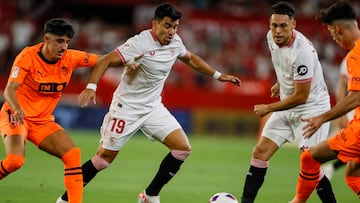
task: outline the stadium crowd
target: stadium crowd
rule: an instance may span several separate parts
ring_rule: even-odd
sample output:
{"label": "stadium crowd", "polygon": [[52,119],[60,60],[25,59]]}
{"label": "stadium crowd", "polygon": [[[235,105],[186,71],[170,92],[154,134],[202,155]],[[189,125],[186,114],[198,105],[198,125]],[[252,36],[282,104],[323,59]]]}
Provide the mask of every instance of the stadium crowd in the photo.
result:
{"label": "stadium crowd", "polygon": [[[80,0],[66,1],[41,0],[33,1],[14,0],[0,3],[0,61],[0,75],[7,75],[11,67],[11,62],[16,53],[25,46],[41,40],[36,38],[42,30],[43,21],[51,17],[64,17],[74,24],[76,29],[76,35],[71,43],[71,47],[96,53],[104,53],[115,48],[131,35],[150,25],[145,24],[152,15],[153,7],[160,1],[133,1],[133,4],[122,1],[94,1],[90,4]],[[197,0],[195,1],[169,1],[179,6],[185,14],[178,32],[182,37],[187,47],[197,53],[210,63],[222,71],[238,75],[243,81],[250,80],[272,80],[273,74],[269,55],[265,41],[265,35],[268,29],[268,20],[269,6],[276,1],[244,0],[215,1],[207,0]],[[344,55],[343,51],[339,49],[327,34],[325,28],[315,21],[314,14],[321,8],[332,2],[331,0],[302,0],[293,2],[298,10],[298,29],[310,37],[319,54],[323,67],[326,80],[330,91],[334,90],[337,81],[340,61]],[[200,87],[210,86],[206,77],[184,67],[181,63],[177,63],[172,74],[167,82],[177,86],[190,87],[195,84]],[[130,12],[122,15],[118,14],[118,18],[106,19],[106,16],[122,7],[129,8]],[[105,76],[109,81],[117,83],[120,77],[121,71],[111,70]],[[353,0],[352,3],[356,12],[360,13],[360,2]],[[78,70],[74,76],[81,78],[87,73]],[[78,9],[87,5],[88,11]],[[115,8],[109,11],[109,6]]]}

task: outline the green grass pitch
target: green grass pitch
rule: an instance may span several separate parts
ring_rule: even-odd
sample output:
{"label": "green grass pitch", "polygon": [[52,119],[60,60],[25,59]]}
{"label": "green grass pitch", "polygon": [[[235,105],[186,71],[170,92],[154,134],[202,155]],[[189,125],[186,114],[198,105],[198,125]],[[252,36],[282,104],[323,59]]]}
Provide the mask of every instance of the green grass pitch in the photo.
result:
{"label": "green grass pitch", "polygon": [[[210,197],[215,193],[223,191],[230,192],[240,199],[244,180],[249,166],[249,162],[252,149],[256,142],[255,139],[210,137],[202,136],[190,136],[193,152],[174,179],[165,186],[161,193],[161,200],[165,203],[207,203]],[[84,203],[134,203],[139,192],[143,190],[153,177],[162,158],[168,152],[167,148],[157,142],[151,142],[144,136],[136,135],[123,149],[110,167],[99,174],[84,190]],[[56,198],[64,191],[63,180],[63,166],[59,160],[35,148],[33,144],[28,141],[26,151],[26,161],[24,167],[0,182],[0,203],[48,203],[55,202]],[[263,203],[271,203],[288,202],[294,195],[298,169],[298,150],[290,145],[286,145],[277,152],[271,161],[265,182],[259,192],[256,202]],[[82,160],[86,162],[95,152],[98,145],[98,133],[93,131],[69,131],[77,145],[82,149]],[[343,179],[344,169],[340,169],[334,176],[332,181],[334,190],[339,203],[358,202],[357,197],[346,185]],[[309,202],[314,203],[321,202],[314,192]],[[4,148],[0,146],[0,158],[4,158]]]}

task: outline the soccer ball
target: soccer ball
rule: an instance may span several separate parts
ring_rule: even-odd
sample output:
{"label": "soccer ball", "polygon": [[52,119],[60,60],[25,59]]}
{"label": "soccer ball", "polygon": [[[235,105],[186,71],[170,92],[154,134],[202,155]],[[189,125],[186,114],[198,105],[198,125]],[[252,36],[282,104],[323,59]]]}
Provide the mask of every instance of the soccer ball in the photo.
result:
{"label": "soccer ball", "polygon": [[209,203],[238,203],[238,201],[235,196],[227,192],[220,192],[215,194],[210,198]]}

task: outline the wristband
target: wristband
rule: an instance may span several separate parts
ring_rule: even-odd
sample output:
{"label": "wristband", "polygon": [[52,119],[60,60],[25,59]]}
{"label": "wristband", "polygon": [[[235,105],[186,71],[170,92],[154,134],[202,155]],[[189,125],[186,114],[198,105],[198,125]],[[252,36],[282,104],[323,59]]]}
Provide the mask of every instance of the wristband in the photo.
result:
{"label": "wristband", "polygon": [[96,91],[97,87],[97,84],[93,83],[88,83],[86,87],[86,89],[90,89]]}
{"label": "wristband", "polygon": [[213,78],[218,80],[220,78],[221,74],[219,71],[215,71],[212,77],[213,77]]}

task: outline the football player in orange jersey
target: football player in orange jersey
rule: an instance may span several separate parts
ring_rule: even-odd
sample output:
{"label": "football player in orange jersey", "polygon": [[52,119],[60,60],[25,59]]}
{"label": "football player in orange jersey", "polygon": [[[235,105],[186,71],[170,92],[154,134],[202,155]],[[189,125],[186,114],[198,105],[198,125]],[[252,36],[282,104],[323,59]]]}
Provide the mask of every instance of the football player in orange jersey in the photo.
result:
{"label": "football player in orange jersey", "polygon": [[355,192],[354,202],[360,198],[360,110],[360,74],[359,70],[360,66],[360,30],[358,26],[357,18],[352,6],[348,2],[339,1],[334,3],[326,9],[323,9],[317,17],[320,22],[326,24],[327,28],[335,42],[345,50],[350,50],[346,57],[348,77],[348,94],[342,99],[331,109],[315,117],[307,118],[302,119],[308,123],[304,126],[304,137],[309,138],[325,122],[338,118],[355,109],[355,115],[348,125],[339,132],[326,140],[312,146],[301,155],[301,170],[299,175],[297,184],[296,195],[291,203],[302,203],[306,202],[318,183],[319,172],[317,169],[323,163],[337,158],[346,163],[345,176],[346,184]]}
{"label": "football player in orange jersey", "polygon": [[95,65],[98,58],[97,54],[91,54],[83,51],[68,49],[69,43],[74,34],[74,30],[71,24],[62,19],[56,18],[48,20],[44,27],[44,31],[43,42],[37,44],[23,49],[17,56],[13,64],[7,84],[4,91],[4,95],[5,101],[1,109],[0,116],[0,130],[4,145],[6,155],[5,159],[0,160],[0,180],[6,177],[11,173],[21,168],[25,160],[25,148],[26,140],[30,141],[40,149],[51,155],[58,157],[64,163],[64,180],[65,186],[69,194],[69,202],[74,203],[82,203],[83,181],[81,165],[81,154],[80,150],[74,143],[66,132],[54,119],[53,112],[58,103],[64,89],[68,84],[74,69],[80,67],[91,67]]}

